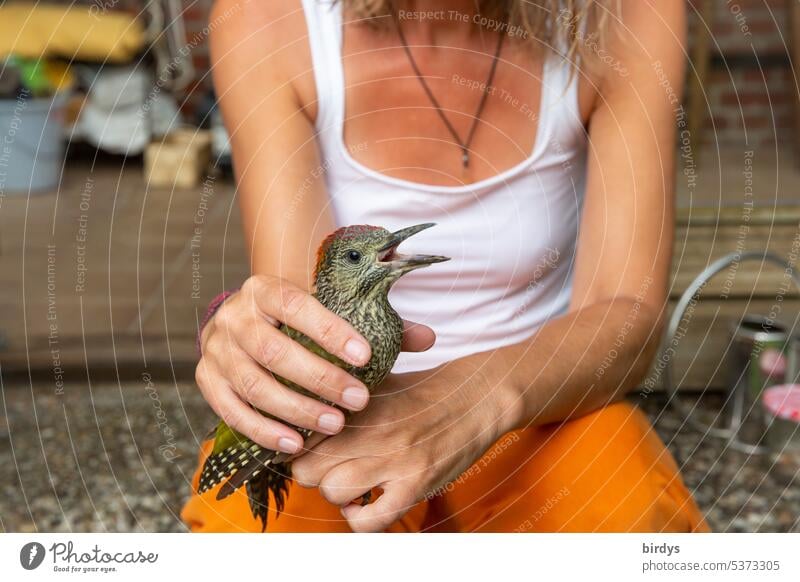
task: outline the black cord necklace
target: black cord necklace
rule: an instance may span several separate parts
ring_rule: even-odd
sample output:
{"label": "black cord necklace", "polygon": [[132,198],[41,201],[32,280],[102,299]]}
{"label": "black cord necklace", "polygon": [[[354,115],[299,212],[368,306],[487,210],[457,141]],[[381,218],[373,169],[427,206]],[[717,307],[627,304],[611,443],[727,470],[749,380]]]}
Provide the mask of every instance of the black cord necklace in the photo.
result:
{"label": "black cord necklace", "polygon": [[416,61],[413,56],[397,17],[393,5],[391,9],[393,19],[401,42],[413,70],[434,108],[456,143],[460,146],[462,153],[462,162],[465,169],[469,166],[470,154],[470,146],[472,142],[481,116],[486,104],[490,89],[495,75],[500,54],[506,34],[502,31],[499,32],[497,44],[490,70],[484,86],[484,90],[474,116],[473,121],[467,136],[466,140],[462,140],[440,105],[421,72]]}

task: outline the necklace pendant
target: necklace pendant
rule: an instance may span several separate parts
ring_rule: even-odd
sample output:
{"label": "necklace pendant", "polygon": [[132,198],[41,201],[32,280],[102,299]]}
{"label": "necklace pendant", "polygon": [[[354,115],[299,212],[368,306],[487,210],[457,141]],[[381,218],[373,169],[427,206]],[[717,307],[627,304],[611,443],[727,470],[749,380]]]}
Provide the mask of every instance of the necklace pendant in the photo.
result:
{"label": "necklace pendant", "polygon": [[465,151],[462,155],[462,160],[463,168],[468,168],[469,164],[469,153]]}

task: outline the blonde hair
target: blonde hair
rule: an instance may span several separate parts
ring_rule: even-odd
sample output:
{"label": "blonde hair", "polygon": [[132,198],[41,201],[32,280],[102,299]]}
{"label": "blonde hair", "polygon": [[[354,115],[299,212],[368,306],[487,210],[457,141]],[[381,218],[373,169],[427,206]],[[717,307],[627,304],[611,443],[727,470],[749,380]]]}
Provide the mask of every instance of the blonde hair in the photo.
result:
{"label": "blonde hair", "polygon": [[[598,54],[604,53],[613,23],[619,20],[620,0],[475,0],[477,13],[472,22],[500,31],[530,43],[534,50],[546,49],[560,53],[572,63],[581,62],[590,66],[598,64]],[[354,15],[377,27],[390,26],[392,11],[395,4],[392,0],[340,0]]]}

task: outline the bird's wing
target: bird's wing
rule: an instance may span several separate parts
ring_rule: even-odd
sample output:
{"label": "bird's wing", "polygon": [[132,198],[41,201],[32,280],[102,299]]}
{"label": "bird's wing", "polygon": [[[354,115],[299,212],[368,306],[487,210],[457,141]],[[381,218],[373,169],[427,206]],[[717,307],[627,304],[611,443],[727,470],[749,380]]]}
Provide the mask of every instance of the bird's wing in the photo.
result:
{"label": "bird's wing", "polygon": [[347,363],[335,356],[329,353],[310,338],[302,333],[293,328],[283,325],[279,328],[292,339],[313,353],[329,361],[342,368],[346,369],[351,366]]}
{"label": "bird's wing", "polygon": [[228,448],[242,445],[244,443],[249,443],[250,441],[247,437],[236,431],[220,420],[217,426],[215,433],[214,447],[211,454],[219,453]]}
{"label": "bird's wing", "polygon": [[[352,373],[354,367],[337,357],[328,352],[307,336],[296,330],[283,324],[280,329],[295,341],[311,352],[347,371]],[[318,400],[321,399],[316,395],[309,392],[300,386],[284,379],[280,378],[281,382],[295,390],[303,394]]]}

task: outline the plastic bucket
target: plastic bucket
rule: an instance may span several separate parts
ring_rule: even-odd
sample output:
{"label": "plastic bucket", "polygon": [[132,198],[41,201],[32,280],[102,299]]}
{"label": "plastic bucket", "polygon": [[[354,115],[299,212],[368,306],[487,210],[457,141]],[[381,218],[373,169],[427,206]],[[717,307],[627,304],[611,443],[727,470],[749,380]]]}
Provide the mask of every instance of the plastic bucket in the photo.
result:
{"label": "plastic bucket", "polygon": [[45,99],[26,98],[22,96],[17,99],[0,99],[0,195],[9,194],[23,194],[51,190],[57,186],[64,158],[63,117],[63,110],[65,99],[61,96]]}

